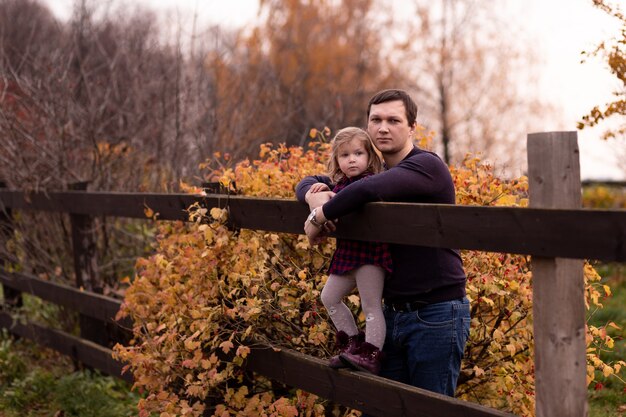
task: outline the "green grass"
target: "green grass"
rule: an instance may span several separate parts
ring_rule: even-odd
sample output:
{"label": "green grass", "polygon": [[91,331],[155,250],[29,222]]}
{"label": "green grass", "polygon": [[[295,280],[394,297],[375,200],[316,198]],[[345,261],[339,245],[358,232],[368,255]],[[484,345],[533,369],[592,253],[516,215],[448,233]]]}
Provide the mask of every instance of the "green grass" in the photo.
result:
{"label": "green grass", "polygon": [[104,376],[87,370],[75,371],[72,362],[67,358],[26,340],[16,340],[3,331],[0,335],[0,415],[4,417],[38,417],[42,416],[87,417],[122,417],[136,415],[139,396],[131,391],[128,384],[116,378]]}
{"label": "green grass", "polygon": [[[621,329],[610,329],[609,334],[615,341],[615,346],[611,351],[601,352],[601,359],[608,363],[620,360],[626,360],[626,264],[601,264],[596,266],[596,269],[603,278],[602,283],[611,287],[612,295],[602,300],[603,308],[599,309],[592,314],[589,320],[589,325],[602,326],[610,322],[617,324]],[[590,417],[626,417],[626,387],[624,383],[614,376],[606,378],[598,372],[596,376],[598,384],[592,383],[589,390]],[[626,376],[626,371],[622,369],[621,376],[623,380]]]}

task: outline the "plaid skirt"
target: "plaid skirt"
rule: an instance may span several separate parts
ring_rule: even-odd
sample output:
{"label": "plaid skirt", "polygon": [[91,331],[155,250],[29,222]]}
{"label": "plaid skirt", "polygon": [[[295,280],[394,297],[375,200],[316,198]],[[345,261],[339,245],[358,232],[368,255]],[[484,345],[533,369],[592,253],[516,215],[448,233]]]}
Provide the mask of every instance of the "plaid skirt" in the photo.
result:
{"label": "plaid skirt", "polygon": [[336,250],[332,258],[328,274],[343,275],[364,265],[376,265],[387,271],[388,275],[392,273],[392,261],[389,248],[389,244],[385,243],[338,239]]}

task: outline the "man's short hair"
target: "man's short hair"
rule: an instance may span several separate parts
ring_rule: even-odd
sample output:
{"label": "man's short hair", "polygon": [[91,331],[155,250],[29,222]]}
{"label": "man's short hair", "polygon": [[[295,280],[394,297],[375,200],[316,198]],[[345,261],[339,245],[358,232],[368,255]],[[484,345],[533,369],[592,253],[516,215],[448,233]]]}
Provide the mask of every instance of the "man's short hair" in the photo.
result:
{"label": "man's short hair", "polygon": [[392,101],[402,101],[404,105],[408,124],[412,126],[416,121],[418,109],[417,105],[406,91],[399,89],[387,89],[378,92],[370,99],[367,110],[367,117],[369,121],[370,110],[372,105]]}

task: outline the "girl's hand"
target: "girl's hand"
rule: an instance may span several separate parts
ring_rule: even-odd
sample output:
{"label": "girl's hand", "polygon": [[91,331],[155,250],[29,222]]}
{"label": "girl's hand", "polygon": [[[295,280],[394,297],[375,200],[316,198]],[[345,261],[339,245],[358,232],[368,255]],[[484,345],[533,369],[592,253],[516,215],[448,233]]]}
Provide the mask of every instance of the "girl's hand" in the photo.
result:
{"label": "girl's hand", "polygon": [[310,193],[318,193],[324,191],[330,191],[330,188],[325,183],[319,182],[312,185],[309,190]]}

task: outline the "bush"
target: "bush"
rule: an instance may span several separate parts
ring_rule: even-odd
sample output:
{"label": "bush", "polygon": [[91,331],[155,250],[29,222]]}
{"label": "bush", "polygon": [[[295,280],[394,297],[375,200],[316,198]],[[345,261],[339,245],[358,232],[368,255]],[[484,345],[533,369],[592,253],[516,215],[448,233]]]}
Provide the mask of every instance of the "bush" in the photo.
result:
{"label": "bush", "polygon": [[23,378],[27,370],[27,366],[24,360],[14,352],[12,338],[8,337],[7,329],[2,329],[0,343],[0,384],[2,386],[11,384],[16,379]]}
{"label": "bush", "polygon": [[53,397],[53,392],[55,380],[54,375],[42,369],[36,369],[25,374],[23,378],[15,378],[8,387],[3,390],[2,397],[0,401],[0,409],[20,410],[19,414],[14,415],[36,415],[40,414],[41,410],[45,409]]}
{"label": "bush", "polygon": [[105,377],[86,371],[69,374],[59,379],[54,388],[55,399],[59,409],[64,411],[64,416],[71,417],[112,417],[133,416],[136,410],[131,406],[136,404],[137,396],[129,394],[126,384],[111,377]]}
{"label": "bush", "polygon": [[89,371],[80,371],[74,372],[71,360],[51,350],[39,347],[31,342],[23,339],[15,340],[4,330],[0,335],[0,414],[4,417],[46,416],[87,417],[122,417],[136,414],[136,405],[140,397],[130,392],[128,384],[116,378],[103,376]]}
{"label": "bush", "polygon": [[626,209],[626,188],[622,187],[616,187],[600,185],[594,185],[583,188],[582,200],[583,206],[587,208],[606,209]]}
{"label": "bush", "polygon": [[[332,349],[332,327],[325,311],[319,305],[319,295],[327,277],[325,273],[335,243],[330,240],[311,248],[305,236],[230,229],[226,226],[227,212],[216,207],[209,211],[196,205],[189,208],[191,223],[163,222],[159,224],[155,255],[138,260],[136,277],[127,294],[119,316],[129,316],[134,322],[134,338],[129,346],[115,346],[116,354],[134,374],[136,383],[148,395],[139,402],[140,417],[157,411],[162,416],[212,414],[217,416],[258,414],[280,416],[310,415],[321,416],[328,410],[337,415],[354,415],[354,411],[333,405],[298,390],[280,394],[262,377],[246,374],[241,367],[252,347],[260,343],[286,347],[319,357],[327,357]],[[466,251],[463,256],[468,278],[468,295],[472,302],[472,328],[457,394],[462,398],[522,415],[533,415],[534,393],[531,286],[528,256]],[[211,178],[246,195],[282,197],[293,197],[293,187],[303,176],[323,171],[328,145],[316,140],[307,151],[297,147],[262,145],[259,160],[236,163],[221,161],[211,172]],[[461,166],[452,169],[460,204],[522,206],[527,204],[527,178],[504,181],[496,178],[491,167],[470,156]],[[593,381],[595,368],[618,374],[623,363],[606,364],[597,357],[597,349],[610,347],[611,341],[602,328],[588,327],[589,382]],[[600,295],[611,290],[598,284],[599,277],[588,264],[585,268],[588,304],[598,305]],[[359,306],[358,296],[352,295],[347,302],[356,314]]]}

